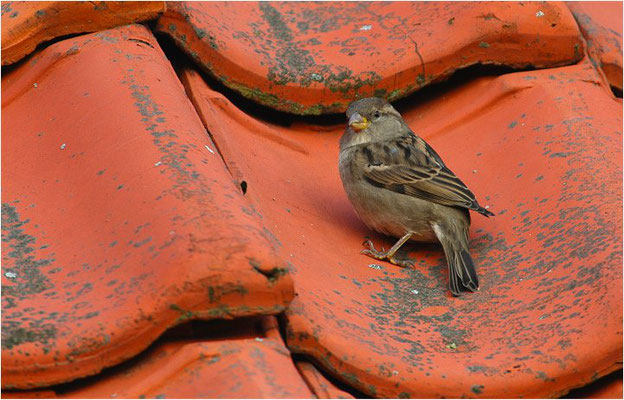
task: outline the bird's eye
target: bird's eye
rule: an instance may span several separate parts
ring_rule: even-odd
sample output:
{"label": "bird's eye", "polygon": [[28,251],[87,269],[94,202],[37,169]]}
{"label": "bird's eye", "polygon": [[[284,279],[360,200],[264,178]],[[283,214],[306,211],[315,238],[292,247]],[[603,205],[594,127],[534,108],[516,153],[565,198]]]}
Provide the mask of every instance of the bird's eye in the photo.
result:
{"label": "bird's eye", "polygon": [[374,118],[376,118],[376,119],[380,118],[380,113],[379,111],[375,111],[374,114]]}

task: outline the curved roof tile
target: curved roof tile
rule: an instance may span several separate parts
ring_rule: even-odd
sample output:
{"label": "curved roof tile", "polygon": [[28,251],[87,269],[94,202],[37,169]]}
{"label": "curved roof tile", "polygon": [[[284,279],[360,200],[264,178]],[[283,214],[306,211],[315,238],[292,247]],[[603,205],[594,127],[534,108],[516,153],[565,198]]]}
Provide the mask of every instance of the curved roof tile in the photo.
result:
{"label": "curved roof tile", "polygon": [[38,45],[50,40],[67,35],[96,31],[155,18],[165,11],[165,2],[159,1],[91,1],[87,2],[69,1],[4,1],[2,5],[1,17],[2,21],[2,65],[7,65],[18,61],[32,52]]}
{"label": "curved roof tile", "polygon": [[237,3],[217,2],[170,2],[156,29],[169,35],[201,66],[227,86],[266,106],[297,114],[316,114],[342,112],[354,98],[374,95],[394,100],[405,96],[430,83],[445,79],[457,70],[475,64],[493,64],[521,68],[531,66],[542,68],[575,63],[583,57],[583,42],[573,17],[564,3],[506,2],[250,2]]}
{"label": "curved roof tile", "polygon": [[394,241],[373,234],[358,220],[345,195],[337,173],[338,140],[345,124],[327,126],[296,121],[286,127],[250,117],[218,93],[211,90],[196,73],[183,71],[183,80],[202,118],[229,165],[237,166],[254,191],[254,198],[269,227],[282,242],[293,263],[297,296],[287,310],[287,344],[292,351],[312,357],[339,380],[373,397],[547,397],[559,395],[621,367],[622,340],[620,311],[622,304],[621,104],[605,91],[597,71],[587,59],[579,65],[481,78],[436,94],[419,103],[416,95],[398,105],[410,126],[431,143],[451,167],[497,215],[488,219],[474,216],[471,231],[471,249],[483,284],[480,291],[454,299],[447,290],[446,262],[440,246],[412,244],[409,255],[418,262],[414,269],[404,269],[382,262],[375,263],[359,253],[365,235],[389,247]]}
{"label": "curved roof tile", "polygon": [[589,54],[596,66],[600,67],[611,85],[622,91],[622,76],[623,72],[622,65],[622,2],[566,2],[568,6],[573,13],[587,42]]}
{"label": "curved roof tile", "polygon": [[137,354],[169,327],[189,319],[226,318],[258,314],[274,314],[283,311],[294,294],[287,263],[278,256],[278,243],[260,221],[261,216],[236,185],[151,32],[141,25],[130,25],[55,43],[3,77],[2,170],[10,179],[2,179],[2,388],[30,388],[59,383],[92,374]]}

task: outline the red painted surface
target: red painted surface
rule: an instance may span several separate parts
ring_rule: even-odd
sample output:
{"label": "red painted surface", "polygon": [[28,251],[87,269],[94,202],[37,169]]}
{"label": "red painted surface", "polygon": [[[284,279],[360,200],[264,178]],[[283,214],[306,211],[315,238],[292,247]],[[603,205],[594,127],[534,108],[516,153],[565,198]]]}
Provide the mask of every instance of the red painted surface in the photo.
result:
{"label": "red painted surface", "polygon": [[40,44],[61,36],[86,32],[92,32],[140,21],[153,19],[165,11],[165,2],[159,1],[123,1],[92,1],[88,2],[68,1],[3,1],[2,6],[2,65],[12,64],[31,53]]}
{"label": "red painted surface", "polygon": [[471,249],[482,283],[480,292],[455,298],[448,295],[445,258],[439,246],[412,245],[410,256],[417,261],[414,269],[402,269],[382,262],[378,268],[360,252],[364,235],[389,246],[394,239],[384,239],[367,230],[357,218],[345,196],[336,170],[338,141],[345,124],[317,125],[293,119],[276,125],[244,113],[222,95],[208,88],[196,72],[184,71],[182,80],[234,176],[249,182],[247,196],[256,203],[268,228],[283,242],[282,255],[293,261],[297,296],[286,312],[288,345],[291,351],[308,355],[343,382],[373,397],[555,397],[621,367],[622,337],[622,309],[622,105],[607,93],[595,69],[587,60],[579,65],[481,78],[423,99],[415,95],[398,106],[409,125],[438,151],[448,164],[498,215],[489,219],[472,216]]}
{"label": "red painted surface", "polygon": [[570,2],[566,3],[574,15],[586,40],[589,53],[595,64],[600,67],[611,85],[622,91],[622,76],[623,72],[622,65],[622,2],[597,2]]}
{"label": "red painted surface", "polygon": [[264,105],[297,114],[316,114],[345,111],[347,105],[357,97],[382,96],[395,100],[415,91],[430,83],[442,80],[457,70],[475,64],[492,64],[519,67],[533,66],[541,68],[575,63],[583,57],[583,45],[580,33],[572,15],[564,3],[512,2],[198,2],[169,2],[167,10],[159,20],[157,30],[167,33],[201,66],[227,86]]}
{"label": "red painted surface", "polygon": [[168,328],[188,319],[228,318],[282,312],[294,294],[287,263],[276,255],[276,242],[252,204],[246,200],[228,172],[169,63],[150,31],[140,25],[132,25],[61,41],[32,56],[18,68],[2,76],[2,245],[2,388],[40,387],[90,375],[138,354]]}

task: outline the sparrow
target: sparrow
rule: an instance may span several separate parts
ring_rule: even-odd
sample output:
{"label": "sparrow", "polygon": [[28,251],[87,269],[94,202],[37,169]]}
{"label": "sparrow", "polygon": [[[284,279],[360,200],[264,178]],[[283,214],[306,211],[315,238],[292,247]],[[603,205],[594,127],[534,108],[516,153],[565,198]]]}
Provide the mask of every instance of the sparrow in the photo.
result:
{"label": "sparrow", "polygon": [[495,215],[477,203],[475,196],[461,180],[450,170],[431,146],[413,132],[393,106],[382,98],[362,98],[351,103],[347,110],[348,125],[340,140],[339,171],[345,191],[357,214],[369,228],[386,235],[401,238],[387,251],[377,251],[370,239],[364,242],[366,248],[362,253],[379,260],[385,260],[402,267],[414,266],[414,262],[410,260],[399,260],[395,256],[400,247],[409,240],[421,242],[441,242],[446,257],[449,273],[449,287],[452,294],[458,296],[464,291],[476,291],[479,287],[478,277],[468,248],[469,210],[475,211],[487,217]]}

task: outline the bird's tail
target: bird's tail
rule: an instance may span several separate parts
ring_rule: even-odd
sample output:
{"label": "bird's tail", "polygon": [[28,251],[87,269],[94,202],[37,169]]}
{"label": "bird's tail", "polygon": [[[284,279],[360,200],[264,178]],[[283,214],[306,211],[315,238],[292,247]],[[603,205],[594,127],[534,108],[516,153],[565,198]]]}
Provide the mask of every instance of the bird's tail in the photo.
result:
{"label": "bird's tail", "polygon": [[474,264],[468,249],[467,230],[459,231],[459,229],[446,229],[438,227],[434,229],[435,233],[442,245],[446,256],[449,272],[449,288],[453,295],[460,296],[462,291],[469,290],[474,292],[478,290],[479,284],[477,275]]}

